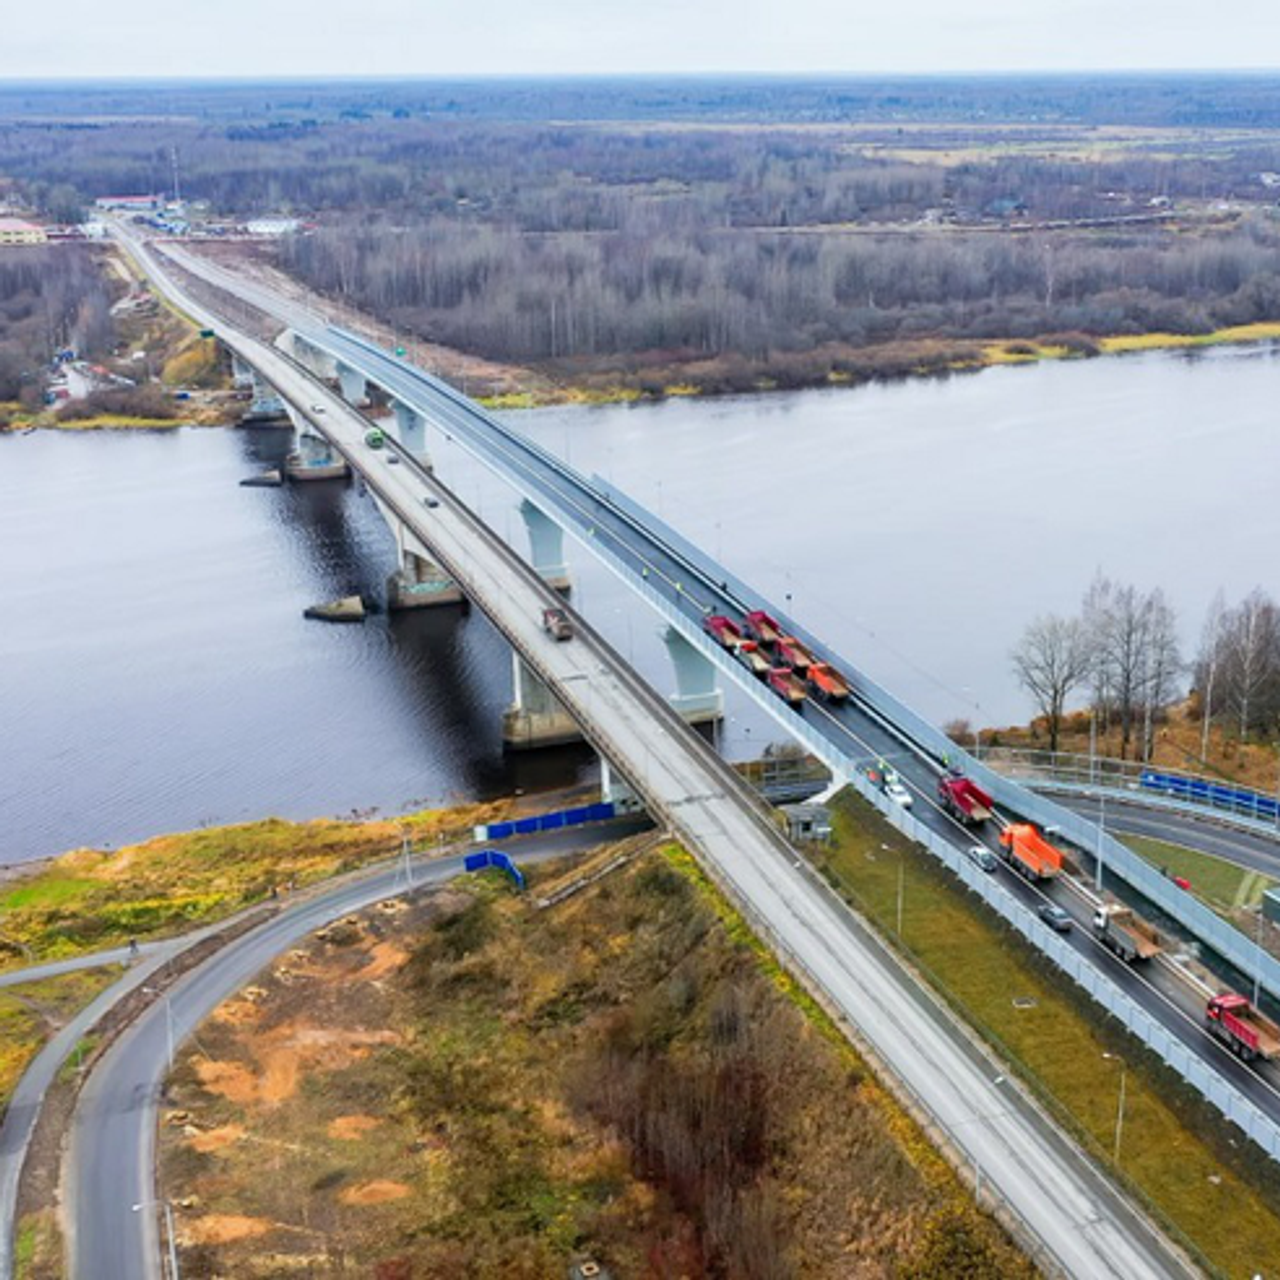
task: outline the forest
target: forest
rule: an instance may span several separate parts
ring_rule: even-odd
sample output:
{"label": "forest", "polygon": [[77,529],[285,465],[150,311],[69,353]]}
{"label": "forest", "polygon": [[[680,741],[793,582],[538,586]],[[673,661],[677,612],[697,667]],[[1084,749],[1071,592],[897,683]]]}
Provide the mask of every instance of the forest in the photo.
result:
{"label": "forest", "polygon": [[181,191],[198,226],[287,212],[308,228],[279,247],[279,263],[318,290],[379,314],[410,334],[574,382],[606,379],[647,391],[686,381],[708,391],[748,390],[953,367],[973,360],[975,342],[1043,340],[1088,355],[1100,336],[1164,331],[1191,334],[1280,317],[1280,140],[1266,76],[762,81],[669,80],[96,88],[64,92],[27,85],[0,91],[0,193],[57,221],[76,221],[99,194]]}

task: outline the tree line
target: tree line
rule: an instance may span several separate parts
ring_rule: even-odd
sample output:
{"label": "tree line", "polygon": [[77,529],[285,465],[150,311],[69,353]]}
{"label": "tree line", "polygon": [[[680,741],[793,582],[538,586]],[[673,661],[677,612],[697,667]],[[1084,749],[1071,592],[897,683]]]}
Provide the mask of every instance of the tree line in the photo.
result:
{"label": "tree line", "polygon": [[1188,662],[1181,653],[1176,612],[1161,588],[1146,591],[1099,574],[1087,590],[1076,615],[1045,614],[1030,622],[1011,654],[1013,672],[1047,722],[1050,750],[1056,751],[1068,700],[1080,690],[1087,690],[1089,708],[1099,733],[1119,729],[1121,758],[1151,759],[1157,726],[1191,681],[1201,721],[1201,757],[1207,757],[1209,729],[1215,724],[1240,740],[1280,738],[1280,606],[1259,587],[1233,606],[1219,593],[1209,608],[1196,656]]}

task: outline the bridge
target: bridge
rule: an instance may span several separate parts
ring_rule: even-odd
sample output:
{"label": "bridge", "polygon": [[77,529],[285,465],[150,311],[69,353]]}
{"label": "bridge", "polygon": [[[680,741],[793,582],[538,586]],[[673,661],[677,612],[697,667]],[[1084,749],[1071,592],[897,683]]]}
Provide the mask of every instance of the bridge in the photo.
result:
{"label": "bridge", "polygon": [[[774,696],[702,633],[706,613],[770,606],[747,587],[599,478],[588,480],[527,441],[447,386],[353,334],[332,328],[206,262],[174,253],[178,265],[289,326],[275,348],[217,317],[147,246],[122,227],[121,235],[159,288],[227,345],[362,478],[403,546],[466,594],[511,642],[525,676],[564,710],[643,804],[699,858],[760,932],[841,1018],[962,1166],[978,1172],[1049,1264],[1073,1275],[1157,1275],[1183,1269],[1086,1161],[1005,1080],[998,1070],[797,861],[759,799],[579,616],[571,643],[557,643],[540,626],[541,612],[561,600],[539,571],[563,570],[553,537],[544,539],[533,568],[523,563],[439,482],[425,460],[428,422],[504,474],[542,518],[582,540],[668,621],[683,674],[682,709],[716,709],[713,673],[735,682],[827,763],[835,775],[885,807],[863,774],[866,763],[892,753],[921,795],[927,795],[950,743],[906,712],[894,716],[888,695],[855,676],[859,696],[846,708],[809,706],[802,717]],[[369,423],[351,405],[372,381],[392,397],[400,433],[382,451],[365,443]],[[973,840],[923,805],[926,834],[940,843]],[[1022,931],[1049,951],[1056,942],[1011,891]],[[146,1200],[151,1189],[96,1186],[82,1194]],[[833,655],[780,611],[769,609],[824,657]],[[86,1260],[110,1242],[77,1239],[77,1255]],[[101,1206],[96,1218],[127,1230],[128,1220]],[[1252,1111],[1239,1110],[1250,1133],[1260,1133]],[[388,467],[387,450],[402,462]]]}

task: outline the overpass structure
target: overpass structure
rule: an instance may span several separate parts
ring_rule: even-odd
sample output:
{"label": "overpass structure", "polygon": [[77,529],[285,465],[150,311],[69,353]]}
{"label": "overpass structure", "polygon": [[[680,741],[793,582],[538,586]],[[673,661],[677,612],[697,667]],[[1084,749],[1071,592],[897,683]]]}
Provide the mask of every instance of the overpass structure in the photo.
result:
{"label": "overpass structure", "polygon": [[[542,630],[539,614],[560,597],[440,484],[424,461],[427,420],[503,470],[541,513],[594,548],[672,623],[692,672],[720,670],[759,698],[760,685],[728,663],[701,632],[701,617],[721,602],[739,607],[751,600],[748,587],[725,575],[599,480],[587,482],[448,388],[357,337],[286,310],[292,358],[214,317],[144,245],[129,237],[131,248],[157,285],[267,380],[296,415],[310,418],[335,452],[360,474],[388,520],[494,621],[525,665],[652,812],[695,853],[763,935],[832,1008],[962,1166],[993,1190],[1051,1269],[1078,1276],[1178,1274],[1184,1264],[1114,1193],[1102,1177],[1005,1079],[1001,1072],[796,860],[757,797],[580,617],[571,644],[557,643]],[[782,702],[767,707],[787,728],[818,747],[836,772],[871,794],[859,766],[890,751],[899,756],[911,741],[909,735],[865,699],[848,722],[838,714],[796,721]],[[364,442],[369,423],[328,386],[329,376],[355,399],[363,381],[376,381],[394,400],[402,437],[388,447],[403,463],[392,467]],[[181,265],[227,289],[218,268],[184,257]],[[1031,919],[1023,931],[1049,948],[1054,940]],[[917,745],[911,755],[926,767],[927,752]]]}

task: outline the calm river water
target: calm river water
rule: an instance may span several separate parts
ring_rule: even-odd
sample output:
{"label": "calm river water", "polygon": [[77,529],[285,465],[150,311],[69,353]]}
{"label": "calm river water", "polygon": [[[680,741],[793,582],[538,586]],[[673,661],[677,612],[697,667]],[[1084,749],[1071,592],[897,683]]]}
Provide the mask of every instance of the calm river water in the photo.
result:
{"label": "calm river water", "polygon": [[[378,616],[361,628],[304,622],[305,605],[358,589],[378,596],[395,557],[391,538],[357,485],[325,484],[281,490],[239,489],[237,481],[284,453],[284,432],[187,430],[174,433],[0,436],[0,862],[272,813],[300,817],[402,807],[572,779],[591,767],[584,752],[564,751],[542,761],[503,761],[498,722],[511,687],[505,644],[477,612]],[[1218,586],[1234,599],[1258,584],[1280,593],[1280,503],[1277,498],[1280,355],[1270,347],[1027,366],[944,380],[752,398],[521,413],[515,424],[585,471],[606,475],[714,553],[846,655],[932,718],[994,723],[1025,719],[1029,709],[1009,674],[1007,653],[1026,623],[1042,610],[1073,611],[1095,570],[1171,593],[1190,648],[1206,605]],[[577,602],[663,688],[669,677],[656,617],[571,543]],[[431,444],[442,477],[520,548],[525,541],[515,502],[502,485],[438,437]],[[725,736],[732,754],[749,754],[777,734],[766,719],[731,698]]]}

